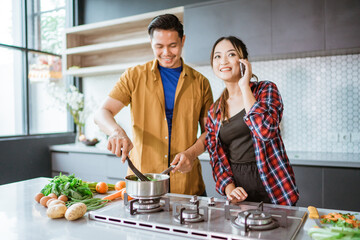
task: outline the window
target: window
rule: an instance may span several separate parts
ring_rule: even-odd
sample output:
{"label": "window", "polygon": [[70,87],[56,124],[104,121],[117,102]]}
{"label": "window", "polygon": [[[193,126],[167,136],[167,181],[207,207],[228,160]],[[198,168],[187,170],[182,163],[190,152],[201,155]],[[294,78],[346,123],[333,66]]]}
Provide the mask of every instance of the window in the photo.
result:
{"label": "window", "polygon": [[68,16],[73,14],[66,14],[67,5],[73,1],[67,0],[13,0],[3,2],[0,11],[0,19],[2,19],[0,26],[0,70],[2,74],[0,82],[0,110],[1,114],[0,137],[55,133],[67,132],[73,130],[73,125],[66,110],[66,106],[58,106],[48,87],[55,86],[65,88],[72,79],[67,79],[62,76],[61,65],[61,55],[63,47],[65,25],[69,25],[70,20]]}
{"label": "window", "polygon": [[28,18],[28,40],[29,48],[52,53],[56,54],[60,54],[63,47],[63,43],[65,23],[65,0],[27,0],[28,4],[27,6]]}
{"label": "window", "polygon": [[24,74],[23,70],[24,66],[24,52],[16,49],[0,47],[0,70],[1,74],[0,83],[0,113],[1,117],[0,132],[0,136],[13,135],[24,135],[26,130],[25,119],[26,114],[24,113],[25,104],[23,100],[24,92],[22,79],[24,79]]}

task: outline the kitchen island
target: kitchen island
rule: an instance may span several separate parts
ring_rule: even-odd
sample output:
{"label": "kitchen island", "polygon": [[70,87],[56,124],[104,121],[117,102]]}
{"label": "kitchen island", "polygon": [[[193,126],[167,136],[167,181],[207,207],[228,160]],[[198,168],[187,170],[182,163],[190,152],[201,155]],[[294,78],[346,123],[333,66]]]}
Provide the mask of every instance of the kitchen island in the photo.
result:
{"label": "kitchen island", "polygon": [[[128,227],[111,224],[90,220],[87,213],[84,217],[76,221],[68,221],[64,218],[60,219],[51,219],[46,216],[46,208],[41,205],[34,200],[34,196],[48,183],[49,178],[36,178],[19,182],[2,185],[0,185],[0,193],[1,197],[0,206],[0,224],[1,228],[0,235],[0,239],[12,240],[18,239],[35,240],[47,239],[45,240],[58,239],[70,239],[74,240],[79,239],[125,239],[138,240],[142,239],[146,240],[155,239],[184,239],[183,237]],[[311,219],[305,218],[305,223],[301,228],[295,239],[310,239],[305,230],[315,225]],[[320,215],[335,211],[328,209],[319,209]],[[297,207],[290,208],[307,212],[307,208]],[[111,207],[110,204],[103,209]],[[101,211],[102,209],[96,210]]]}
{"label": "kitchen island", "polygon": [[[337,153],[315,152],[301,152],[287,151],[290,163],[292,164],[295,174],[296,183],[300,192],[300,198],[296,206],[306,207],[309,205],[314,205],[321,208],[336,209],[342,209],[356,211],[360,211],[360,191],[355,191],[350,187],[356,182],[360,182],[360,153]],[[60,173],[69,174],[73,173],[84,180],[92,179],[113,183],[124,178],[127,171],[127,164],[122,164],[119,158],[106,149],[102,141],[95,147],[88,147],[83,144],[74,144],[54,145],[50,147],[52,159],[52,173],[54,177]],[[215,189],[215,183],[212,174],[212,170],[209,161],[209,154],[206,152],[199,156],[202,169],[202,173],[206,188],[207,196],[211,196],[221,198],[222,196]],[[82,166],[89,166],[87,169]],[[336,188],[336,194],[333,193]]]}
{"label": "kitchen island", "polygon": [[[360,153],[334,153],[314,152],[286,151],[291,164],[298,166],[311,166],[330,167],[353,168],[360,168]],[[88,147],[83,144],[79,143],[80,144],[72,144],[54,145],[49,148],[53,152],[76,153],[98,154],[116,156],[108,150],[104,144],[93,147]],[[206,161],[210,161],[209,155],[206,151],[198,157],[201,160]]]}

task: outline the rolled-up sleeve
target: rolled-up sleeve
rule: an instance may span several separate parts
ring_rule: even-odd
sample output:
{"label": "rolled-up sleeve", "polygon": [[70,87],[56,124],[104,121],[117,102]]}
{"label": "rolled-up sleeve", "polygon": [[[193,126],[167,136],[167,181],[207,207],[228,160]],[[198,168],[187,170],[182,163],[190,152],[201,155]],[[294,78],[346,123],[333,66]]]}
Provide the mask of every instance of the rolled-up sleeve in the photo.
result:
{"label": "rolled-up sleeve", "polygon": [[274,83],[267,81],[259,83],[257,96],[256,101],[249,111],[244,117],[245,122],[254,136],[262,140],[263,141],[267,141],[272,138],[276,136],[278,130],[282,115],[283,105],[282,100],[276,85]]}
{"label": "rolled-up sleeve", "polygon": [[130,75],[129,70],[126,70],[120,77],[120,79],[118,80],[113,88],[109,94],[109,97],[113,98],[120,101],[126,106],[131,102],[131,95],[133,88],[134,84],[132,82],[133,78]]}

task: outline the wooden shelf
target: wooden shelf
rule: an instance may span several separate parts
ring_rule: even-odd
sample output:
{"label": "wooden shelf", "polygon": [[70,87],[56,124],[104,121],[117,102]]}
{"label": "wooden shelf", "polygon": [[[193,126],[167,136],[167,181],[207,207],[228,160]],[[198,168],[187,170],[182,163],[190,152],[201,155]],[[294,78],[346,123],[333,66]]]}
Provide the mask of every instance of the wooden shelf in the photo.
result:
{"label": "wooden shelf", "polygon": [[120,64],[114,64],[110,65],[98,66],[79,68],[71,68],[67,70],[66,70],[64,74],[79,77],[85,77],[101,75],[112,74],[119,73],[123,73],[127,68],[141,64],[145,63],[145,61],[143,62],[135,62]]}
{"label": "wooden shelf", "polygon": [[153,55],[150,43],[150,39],[147,33],[147,27],[151,20],[156,16],[167,13],[171,13],[175,15],[183,22],[183,7],[175,8],[147,13],[118,19],[90,24],[73,27],[65,30],[66,40],[66,48],[63,55],[63,69],[64,75],[69,75],[81,77],[110,74],[121,73],[127,68],[138,64],[142,64],[149,60],[153,59]]}
{"label": "wooden shelf", "polygon": [[141,47],[145,46],[149,47],[150,45],[150,40],[147,36],[146,38],[131,39],[127,40],[122,40],[113,42],[94,44],[92,45],[76,47],[65,50],[65,54],[68,55],[88,55],[117,50],[129,48],[134,47]]}

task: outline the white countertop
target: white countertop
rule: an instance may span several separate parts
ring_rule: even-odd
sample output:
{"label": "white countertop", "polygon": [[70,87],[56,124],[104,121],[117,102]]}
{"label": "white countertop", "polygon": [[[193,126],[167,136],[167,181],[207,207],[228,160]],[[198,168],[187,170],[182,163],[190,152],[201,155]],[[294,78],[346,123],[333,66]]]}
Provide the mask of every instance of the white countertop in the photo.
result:
{"label": "white countertop", "polygon": [[[167,240],[172,239],[179,240],[184,238],[171,235],[142,230],[99,222],[88,219],[87,214],[82,218],[76,221],[68,221],[64,218],[60,219],[51,219],[46,216],[46,208],[41,205],[34,200],[34,196],[48,183],[49,178],[36,178],[34,179],[1,185],[0,186],[0,220],[1,229],[0,234],[0,239],[13,240],[48,240],[69,239],[73,240],[92,239],[117,239],[140,240]],[[298,234],[295,240],[307,240],[310,238],[305,231],[316,224],[311,220],[306,220],[305,224]],[[323,209],[318,209],[320,215],[326,214],[337,210]],[[297,207],[298,210],[306,211],[307,208]]]}
{"label": "white countertop", "polygon": [[[0,240],[57,240],[61,239],[66,240],[101,239],[153,240],[169,240],[169,235],[125,227],[121,227],[114,225],[99,222],[88,219],[87,214],[81,219],[74,221],[68,221],[64,218],[58,219],[51,219],[46,216],[46,208],[34,200],[35,195],[40,192],[43,187],[48,183],[49,178],[36,178],[34,179],[8,184],[0,185]],[[171,239],[179,240],[183,240],[183,238],[171,235]]]}
{"label": "white countertop", "polygon": [[[287,151],[287,154],[292,165],[314,166],[329,167],[337,167],[356,168],[360,168],[360,153],[339,153],[317,152],[309,152],[291,151]],[[76,144],[53,145],[50,148],[51,151],[64,152],[77,152],[98,154],[102,154],[113,155],[104,145],[100,145],[89,147],[81,143]],[[209,154],[206,152],[199,156],[199,159],[203,161],[209,161]]]}

